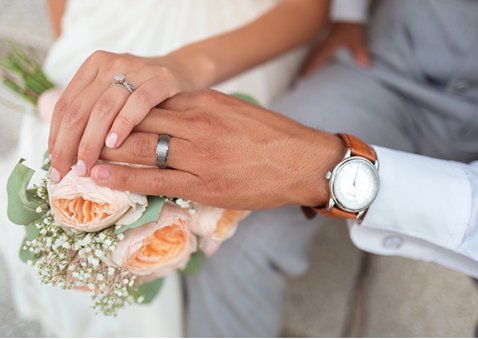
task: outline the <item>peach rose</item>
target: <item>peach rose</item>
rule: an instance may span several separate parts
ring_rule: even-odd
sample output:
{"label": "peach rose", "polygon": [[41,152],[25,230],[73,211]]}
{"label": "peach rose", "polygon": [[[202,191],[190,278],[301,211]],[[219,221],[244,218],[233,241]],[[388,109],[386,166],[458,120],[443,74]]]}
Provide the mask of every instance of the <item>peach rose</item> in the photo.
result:
{"label": "peach rose", "polygon": [[48,187],[50,204],[55,220],[59,225],[86,232],[96,232],[114,225],[123,225],[132,223],[141,217],[147,206],[147,200],[146,196],[125,192],[112,190],[108,188],[99,186],[89,177],[79,177],[75,165],[66,176],[57,184],[49,183]]}
{"label": "peach rose", "polygon": [[53,114],[54,106],[61,96],[63,90],[56,88],[52,88],[42,93],[38,99],[37,106],[38,111],[40,119],[45,122],[50,122]]}
{"label": "peach rose", "polygon": [[194,206],[195,212],[192,217],[190,225],[190,230],[195,234],[201,237],[200,246],[201,250],[208,256],[209,256],[215,253],[223,242],[233,236],[237,229],[239,222],[247,216],[251,212],[245,211],[241,211],[222,209],[203,205],[195,204]]}
{"label": "peach rose", "polygon": [[161,212],[159,220],[155,223],[150,223],[134,229],[127,230],[124,234],[124,239],[120,241],[111,255],[112,262],[138,276],[159,277],[163,276],[175,270],[185,268],[189,260],[192,253],[196,251],[197,245],[195,236],[188,229],[189,217],[187,213],[180,208],[169,204],[165,204]]}

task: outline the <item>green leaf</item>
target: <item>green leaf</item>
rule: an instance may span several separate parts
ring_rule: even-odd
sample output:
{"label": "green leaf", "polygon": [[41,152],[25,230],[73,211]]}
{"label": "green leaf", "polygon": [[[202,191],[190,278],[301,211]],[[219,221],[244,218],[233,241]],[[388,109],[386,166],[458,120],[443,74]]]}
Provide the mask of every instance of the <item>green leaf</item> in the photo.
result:
{"label": "green leaf", "polygon": [[250,103],[254,105],[261,106],[259,102],[256,99],[249,95],[242,93],[238,92],[236,93],[232,93],[231,96],[232,96]]}
{"label": "green leaf", "polygon": [[193,253],[190,260],[187,265],[185,269],[182,270],[182,273],[190,275],[191,274],[197,274],[201,271],[204,264],[206,258],[203,252],[198,251],[194,253]]}
{"label": "green leaf", "polygon": [[139,298],[144,299],[139,303],[142,304],[147,304],[151,303],[158,294],[163,285],[164,281],[164,278],[159,278],[155,280],[154,281],[145,283],[139,286],[137,290],[131,293],[136,300]]}
{"label": "green leaf", "polygon": [[32,224],[25,225],[26,237],[27,240],[32,240],[34,239],[40,234],[38,229],[33,222]]}
{"label": "green leaf", "polygon": [[163,206],[166,200],[162,197],[152,196],[148,196],[148,205],[146,209],[142,215],[138,220],[131,224],[127,225],[123,225],[115,230],[115,234],[119,234],[129,229],[133,229],[158,220]]}
{"label": "green leaf", "polygon": [[37,213],[36,210],[43,202],[40,198],[36,197],[33,190],[26,189],[34,173],[34,171],[22,164],[25,159],[21,159],[16,165],[9,178],[7,184],[7,191],[8,197],[7,212],[8,218],[14,223],[20,225],[26,225],[31,223],[46,212]]}

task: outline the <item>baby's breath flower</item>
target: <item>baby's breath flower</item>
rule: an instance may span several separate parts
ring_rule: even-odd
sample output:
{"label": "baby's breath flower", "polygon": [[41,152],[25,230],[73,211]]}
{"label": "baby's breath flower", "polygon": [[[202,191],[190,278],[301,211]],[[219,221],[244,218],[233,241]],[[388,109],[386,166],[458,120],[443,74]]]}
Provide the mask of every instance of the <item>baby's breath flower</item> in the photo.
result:
{"label": "baby's breath flower", "polygon": [[175,203],[182,208],[186,208],[190,207],[190,201],[185,200],[180,198],[179,198],[175,200]]}
{"label": "baby's breath flower", "polygon": [[87,287],[95,309],[99,312],[108,315],[115,315],[118,309],[127,304],[134,303],[137,299],[130,293],[136,289],[136,276],[121,268],[110,267],[104,261],[108,253],[116,248],[117,243],[124,238],[123,234],[116,235],[113,228],[107,229],[93,233],[88,233],[63,228],[55,222],[49,207],[47,186],[47,182],[44,178],[40,185],[34,187],[36,195],[42,200],[42,204],[34,211],[38,213],[47,212],[33,223],[40,233],[36,238],[25,242],[22,249],[36,255],[34,260],[29,260],[27,264],[36,266],[41,283],[66,289],[78,287]]}

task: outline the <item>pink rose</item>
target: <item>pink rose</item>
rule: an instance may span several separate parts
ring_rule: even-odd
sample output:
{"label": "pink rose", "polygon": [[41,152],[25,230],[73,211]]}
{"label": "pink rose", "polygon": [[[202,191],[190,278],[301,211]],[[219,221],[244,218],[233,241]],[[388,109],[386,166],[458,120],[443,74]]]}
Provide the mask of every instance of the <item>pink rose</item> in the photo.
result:
{"label": "pink rose", "polygon": [[192,217],[190,225],[190,230],[195,234],[201,237],[200,246],[201,250],[208,256],[209,256],[215,253],[223,242],[233,236],[237,229],[239,222],[247,216],[251,212],[245,211],[227,210],[203,205],[195,204],[194,206],[195,212]]}
{"label": "pink rose", "polygon": [[147,200],[145,196],[126,192],[112,190],[108,188],[99,186],[90,177],[84,177],[78,176],[75,165],[66,176],[57,184],[49,183],[48,188],[51,208],[56,222],[60,225],[81,231],[90,232],[96,232],[114,225],[123,225],[132,223],[141,217],[147,205]]}
{"label": "pink rose", "polygon": [[63,90],[56,88],[52,88],[42,93],[38,99],[37,106],[38,111],[40,119],[45,122],[50,122],[53,114],[54,107],[61,96]]}
{"label": "pink rose", "polygon": [[124,234],[124,239],[120,241],[111,255],[111,259],[113,263],[139,276],[160,277],[179,269],[185,268],[190,258],[191,254],[197,250],[197,244],[195,236],[189,230],[189,217],[187,213],[180,208],[169,204],[165,204],[161,212],[159,220],[155,223],[150,223],[134,229],[127,230]]}

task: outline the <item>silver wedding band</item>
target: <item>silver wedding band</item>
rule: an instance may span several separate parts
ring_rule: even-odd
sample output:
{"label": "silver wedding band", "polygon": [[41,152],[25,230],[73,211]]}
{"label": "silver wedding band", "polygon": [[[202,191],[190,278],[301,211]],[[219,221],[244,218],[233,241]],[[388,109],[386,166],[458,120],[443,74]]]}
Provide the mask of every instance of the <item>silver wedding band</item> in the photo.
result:
{"label": "silver wedding band", "polygon": [[124,88],[131,94],[135,89],[133,85],[127,80],[124,74],[118,74],[114,76],[111,86],[120,86]]}
{"label": "silver wedding band", "polygon": [[156,148],[156,164],[159,169],[166,169],[167,167],[167,163],[169,152],[169,148],[171,136],[166,134],[161,134],[159,138]]}

